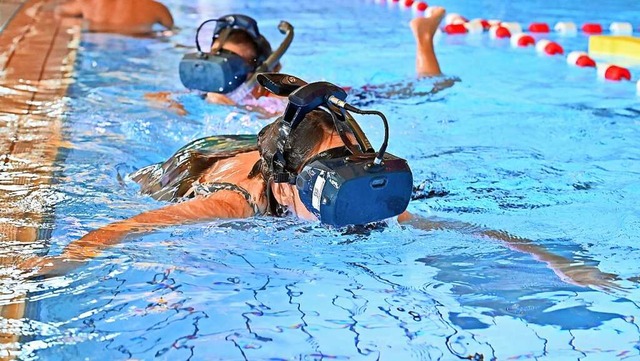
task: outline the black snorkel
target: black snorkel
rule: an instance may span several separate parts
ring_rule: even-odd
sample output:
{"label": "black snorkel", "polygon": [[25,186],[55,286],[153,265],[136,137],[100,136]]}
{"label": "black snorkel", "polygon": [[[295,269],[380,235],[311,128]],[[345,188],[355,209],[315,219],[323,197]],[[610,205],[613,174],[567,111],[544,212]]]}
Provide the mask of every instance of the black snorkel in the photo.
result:
{"label": "black snorkel", "polygon": [[[179,66],[179,73],[182,84],[189,89],[226,94],[236,89],[241,85],[252,87],[256,84],[257,73],[273,71],[281,58],[290,46],[294,36],[294,27],[286,21],[279,22],[278,29],[285,37],[279,47],[268,56],[264,55],[265,49],[270,47],[266,39],[260,34],[255,20],[245,15],[228,15],[217,19],[210,19],[202,23],[197,29],[195,39],[197,52],[185,54],[182,59]],[[221,48],[232,29],[241,29],[246,31],[257,45],[259,53],[253,65],[237,54]],[[203,52],[198,39],[201,29],[207,24],[213,22],[217,23],[212,40],[212,46],[217,39],[220,46],[212,52]],[[247,79],[249,73],[254,73],[251,78]]]}
{"label": "black snorkel", "polygon": [[288,49],[292,42],[294,37],[294,29],[292,25],[285,21],[281,21],[278,26],[280,33],[286,35],[279,47],[261,64],[256,68],[251,78],[245,83],[252,87],[256,85],[258,76],[261,73],[266,73],[274,71],[275,68],[279,61]]}
{"label": "black snorkel", "polygon": [[[386,152],[389,135],[388,121],[382,112],[357,109],[345,102],[347,95],[343,89],[333,84],[326,82],[307,83],[289,74],[259,74],[257,78],[260,84],[273,93],[280,96],[288,96],[289,102],[281,119],[276,151],[269,165],[272,182],[295,184],[302,202],[322,223],[337,227],[352,225],[362,225],[386,219],[401,214],[407,207],[411,197],[413,180],[411,171],[406,161]],[[308,113],[317,109],[327,111],[346,146],[323,151],[308,161],[298,173],[288,168],[286,157],[289,138]],[[383,121],[385,129],[385,138],[379,150],[375,152],[355,120],[349,115],[349,110],[361,114],[371,114],[379,116]],[[349,133],[356,139],[356,145],[349,138]]]}

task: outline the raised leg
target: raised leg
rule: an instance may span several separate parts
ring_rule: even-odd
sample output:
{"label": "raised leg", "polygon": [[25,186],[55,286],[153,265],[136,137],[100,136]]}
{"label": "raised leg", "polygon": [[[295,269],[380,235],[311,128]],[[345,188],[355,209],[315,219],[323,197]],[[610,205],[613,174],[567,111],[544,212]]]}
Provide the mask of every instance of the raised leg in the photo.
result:
{"label": "raised leg", "polygon": [[410,22],[410,26],[413,32],[416,42],[416,71],[419,77],[433,76],[437,76],[442,74],[435,52],[433,44],[433,38],[446,12],[444,8],[440,7],[432,7],[431,14],[429,17],[422,17],[414,19]]}

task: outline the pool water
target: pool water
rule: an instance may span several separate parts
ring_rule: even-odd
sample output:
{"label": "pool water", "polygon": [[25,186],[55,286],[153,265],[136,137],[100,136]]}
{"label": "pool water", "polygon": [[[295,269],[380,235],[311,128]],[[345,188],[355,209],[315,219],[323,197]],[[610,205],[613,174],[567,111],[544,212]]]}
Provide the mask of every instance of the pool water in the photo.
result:
{"label": "pool water", "polygon": [[[23,283],[20,288],[29,291],[26,321],[15,331],[21,335],[19,360],[117,360],[140,359],[193,360],[394,360],[519,359],[584,360],[640,359],[640,290],[637,283],[640,221],[640,106],[634,83],[598,81],[594,70],[568,67],[563,57],[540,56],[532,49],[511,49],[508,40],[492,40],[486,35],[439,36],[436,50],[446,77],[461,79],[454,86],[430,96],[370,98],[366,106],[384,111],[391,123],[390,152],[409,159],[415,181],[438,196],[412,201],[408,210],[419,215],[472,223],[526,238],[558,255],[620,276],[621,290],[601,290],[564,283],[546,264],[491,239],[460,231],[424,231],[396,224],[367,234],[341,232],[291,218],[227,220],[169,228],[150,235],[132,237],[67,276]],[[62,150],[59,178],[54,186],[55,225],[48,254],[55,254],[88,231],[163,205],[142,194],[125,175],[146,165],[164,160],[191,139],[214,134],[254,134],[271,120],[241,109],[207,104],[181,87],[176,70],[180,59],[192,42],[196,26],[203,20],[229,13],[244,13],[257,17],[262,33],[276,45],[282,37],[275,28],[282,18],[296,26],[296,40],[282,61],[285,71],[310,81],[325,80],[358,89],[366,85],[407,83],[419,90],[430,90],[434,80],[414,81],[414,41],[407,23],[413,14],[380,2],[327,0],[321,2],[228,0],[212,2],[166,1],[183,31],[171,38],[139,39],[103,34],[85,34],[76,66],[78,75],[70,89],[65,131],[68,147]],[[440,5],[465,16],[553,24],[559,20],[640,23],[640,9],[634,1],[616,1],[595,9],[581,1],[482,1],[461,3],[445,0]],[[184,116],[145,101],[145,93],[170,91],[189,113]],[[380,143],[383,130],[377,119],[358,118],[374,144]],[[569,50],[587,50],[586,36],[565,37],[549,34]],[[640,67],[630,64],[635,80],[640,76]]]}

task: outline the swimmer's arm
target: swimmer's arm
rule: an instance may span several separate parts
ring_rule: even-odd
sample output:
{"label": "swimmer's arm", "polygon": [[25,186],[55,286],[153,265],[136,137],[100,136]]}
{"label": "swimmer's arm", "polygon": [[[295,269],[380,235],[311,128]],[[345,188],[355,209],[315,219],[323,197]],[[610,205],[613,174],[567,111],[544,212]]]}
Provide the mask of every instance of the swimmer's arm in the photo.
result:
{"label": "swimmer's arm", "polygon": [[[247,110],[251,112],[256,113],[265,118],[271,118],[277,116],[281,114],[281,112],[268,109],[260,105],[260,103],[256,101],[256,104],[248,105],[241,105],[237,104],[232,100],[228,97],[222,94],[209,92],[206,96],[206,101],[213,104],[226,105],[235,106],[244,110]],[[284,102],[284,100],[281,101]]]}
{"label": "swimmer's arm", "polygon": [[20,267],[26,271],[32,271],[34,267],[38,269],[38,275],[55,275],[67,272],[79,266],[88,259],[98,256],[103,249],[121,242],[129,235],[150,233],[161,228],[182,224],[202,222],[224,218],[247,218],[253,215],[253,210],[242,195],[231,191],[220,191],[206,197],[199,197],[180,203],[173,204],[154,210],[142,213],[128,219],[115,222],[96,230],[90,232],[78,240],[69,244],[59,256],[30,260]]}
{"label": "swimmer's arm", "polygon": [[432,220],[405,212],[398,217],[399,222],[421,229],[429,231],[434,230],[451,230],[466,234],[471,234],[500,241],[507,247],[516,251],[529,254],[536,259],[546,264],[562,281],[579,286],[591,286],[608,290],[619,288],[613,281],[619,279],[617,275],[602,272],[596,267],[580,264],[561,256],[552,253],[528,239],[515,236],[503,231],[487,229],[481,226],[459,221],[437,219]]}
{"label": "swimmer's arm", "polygon": [[[183,116],[187,115],[188,113],[183,104],[171,98],[175,93],[164,91],[161,92],[147,93],[143,96],[153,106],[157,108],[173,110],[176,114]],[[208,92],[206,95],[205,100],[209,103],[223,105],[237,106],[239,108],[253,112],[258,113],[264,117],[268,118],[279,115],[279,113],[274,113],[259,106],[241,106],[222,94]]]}
{"label": "swimmer's arm", "polygon": [[254,113],[258,113],[258,118],[267,119],[271,118],[276,117],[282,114],[280,111],[276,112],[273,111],[260,106],[243,106],[242,108]]}
{"label": "swimmer's arm", "polygon": [[434,219],[429,219],[406,212],[398,217],[399,222],[411,225],[413,227],[429,231],[434,230],[451,230],[466,234],[471,234],[483,237],[487,237],[501,241],[509,248],[517,251],[530,254],[535,258],[546,263],[552,267],[559,264],[569,261],[566,258],[553,254],[541,247],[534,244],[530,240],[511,235],[503,231],[490,230],[475,224],[452,220]]}
{"label": "swimmer's arm", "polygon": [[222,94],[210,92],[209,91],[206,95],[205,100],[209,103],[223,105],[236,105],[236,103],[228,97]]}
{"label": "swimmer's arm", "polygon": [[70,257],[94,257],[98,251],[108,246],[119,243],[127,236],[131,234],[142,234],[152,232],[160,228],[190,223],[203,222],[223,218],[247,218],[253,215],[253,210],[242,195],[231,191],[220,191],[206,197],[199,197],[180,203],[171,204],[161,208],[145,212],[125,220],[116,222],[89,233],[66,248],[62,255]]}
{"label": "swimmer's arm", "polygon": [[81,2],[78,0],[74,0],[58,5],[55,9],[55,17],[80,17],[83,15]]}
{"label": "swimmer's arm", "polygon": [[152,104],[154,107],[170,109],[179,115],[184,116],[188,114],[183,104],[171,98],[174,94],[167,91],[162,92],[146,93],[143,97]]}

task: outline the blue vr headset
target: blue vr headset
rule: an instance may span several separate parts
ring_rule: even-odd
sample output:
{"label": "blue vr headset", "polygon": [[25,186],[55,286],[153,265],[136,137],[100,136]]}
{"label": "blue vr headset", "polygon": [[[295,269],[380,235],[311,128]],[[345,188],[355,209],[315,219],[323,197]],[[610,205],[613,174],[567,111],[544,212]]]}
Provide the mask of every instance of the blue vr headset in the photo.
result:
{"label": "blue vr headset", "polygon": [[[294,34],[292,25],[282,20],[278,28],[285,38],[279,48],[273,54],[267,40],[260,34],[256,21],[250,17],[243,15],[229,15],[216,19],[211,19],[204,22],[198,27],[196,34],[196,44],[197,52],[184,55],[179,66],[179,73],[182,84],[189,89],[208,92],[225,93],[233,91],[246,81],[250,73],[254,73],[253,77],[249,79],[249,83],[255,84],[257,73],[273,71],[275,66],[291,44]],[[221,48],[234,28],[246,31],[256,44],[258,51],[257,57],[251,63],[239,55]],[[211,47],[218,40],[217,49],[211,52],[203,52],[199,44],[198,35],[203,26],[210,22],[217,22],[212,39]]]}
{"label": "blue vr headset", "polygon": [[[286,74],[262,73],[256,78],[260,84],[273,93],[280,96],[288,96],[289,103],[281,119],[276,152],[269,166],[273,182],[295,184],[300,198],[307,209],[317,217],[322,223],[337,227],[352,225],[363,225],[396,216],[404,212],[411,198],[413,185],[412,173],[405,160],[385,152],[388,142],[389,131],[386,118],[381,112],[361,110],[350,105],[344,101],[347,95],[342,88],[327,82],[317,82],[308,84],[300,79]],[[316,109],[321,109],[331,114],[335,127],[346,146],[330,149],[321,153],[309,160],[298,174],[288,171],[285,155],[289,138],[308,113]],[[356,113],[377,115],[383,120],[385,128],[384,142],[376,154],[365,135],[349,111]],[[356,144],[347,135],[352,134]]]}

